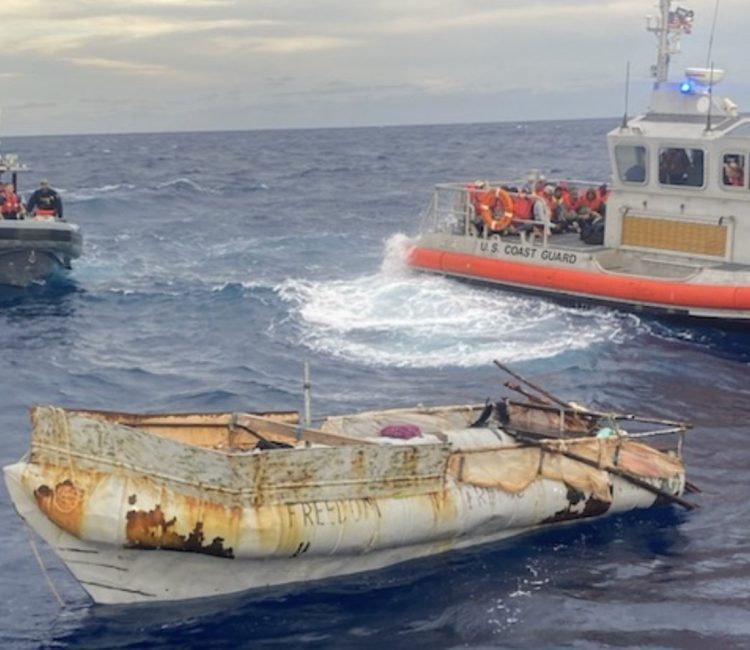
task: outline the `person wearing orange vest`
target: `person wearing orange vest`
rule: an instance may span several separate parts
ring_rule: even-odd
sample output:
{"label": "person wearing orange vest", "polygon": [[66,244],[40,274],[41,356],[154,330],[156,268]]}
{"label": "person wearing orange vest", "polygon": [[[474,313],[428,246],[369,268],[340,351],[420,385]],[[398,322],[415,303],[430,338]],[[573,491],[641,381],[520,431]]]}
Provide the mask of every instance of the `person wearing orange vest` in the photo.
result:
{"label": "person wearing orange vest", "polygon": [[587,208],[589,212],[602,214],[602,207],[603,203],[599,193],[593,188],[589,188],[581,199],[581,208]]}
{"label": "person wearing orange vest", "polygon": [[588,244],[602,244],[604,237],[604,204],[597,190],[592,187],[588,189],[582,198],[578,222],[581,239]]}
{"label": "person wearing orange vest", "polygon": [[0,192],[0,213],[2,219],[15,220],[23,217],[24,208],[22,202],[16,193],[13,183],[6,183]]}
{"label": "person wearing orange vest", "polygon": [[466,185],[469,190],[469,200],[474,213],[474,218],[473,222],[479,235],[481,235],[484,229],[484,223],[481,217],[481,213],[485,198],[487,183],[480,179]]}
{"label": "person wearing orange vest", "polygon": [[514,225],[519,226],[533,219],[533,199],[531,198],[529,189],[525,187],[522,187],[520,193],[514,194],[513,200]]}
{"label": "person wearing orange vest", "polygon": [[41,180],[39,188],[30,197],[26,207],[27,211],[35,216],[48,218],[55,217],[59,219],[63,219],[63,211],[62,202],[57,192],[50,187],[47,180]]}

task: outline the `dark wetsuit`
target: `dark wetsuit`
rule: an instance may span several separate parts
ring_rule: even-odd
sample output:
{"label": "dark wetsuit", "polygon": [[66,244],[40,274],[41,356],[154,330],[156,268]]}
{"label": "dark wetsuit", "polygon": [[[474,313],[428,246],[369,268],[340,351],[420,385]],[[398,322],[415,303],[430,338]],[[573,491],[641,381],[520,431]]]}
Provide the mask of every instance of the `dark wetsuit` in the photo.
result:
{"label": "dark wetsuit", "polygon": [[36,190],[31,196],[27,204],[27,210],[31,215],[36,210],[53,211],[57,218],[63,219],[63,208],[61,199],[54,189],[47,187],[43,187]]}

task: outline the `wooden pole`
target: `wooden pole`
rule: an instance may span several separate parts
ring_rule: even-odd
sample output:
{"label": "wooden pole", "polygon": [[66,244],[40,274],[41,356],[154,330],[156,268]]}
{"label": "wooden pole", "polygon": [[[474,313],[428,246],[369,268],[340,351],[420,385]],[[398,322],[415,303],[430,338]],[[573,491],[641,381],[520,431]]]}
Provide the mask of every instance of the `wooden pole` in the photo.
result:
{"label": "wooden pole", "polygon": [[534,384],[498,361],[499,360],[494,360],[494,364],[499,368],[536,391],[551,401],[565,408],[571,408],[570,404],[558,398],[542,388]]}

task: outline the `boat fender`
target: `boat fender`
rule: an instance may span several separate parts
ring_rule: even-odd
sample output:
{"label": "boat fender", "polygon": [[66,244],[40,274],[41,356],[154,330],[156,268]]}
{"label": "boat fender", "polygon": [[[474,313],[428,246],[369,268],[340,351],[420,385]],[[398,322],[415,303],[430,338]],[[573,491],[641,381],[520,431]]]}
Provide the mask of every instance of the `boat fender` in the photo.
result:
{"label": "boat fender", "polygon": [[511,225],[514,214],[513,202],[509,193],[502,189],[498,188],[495,192],[495,206],[497,206],[499,211],[497,219],[491,205],[481,204],[480,209],[482,218],[489,230],[496,232],[501,232],[507,229]]}

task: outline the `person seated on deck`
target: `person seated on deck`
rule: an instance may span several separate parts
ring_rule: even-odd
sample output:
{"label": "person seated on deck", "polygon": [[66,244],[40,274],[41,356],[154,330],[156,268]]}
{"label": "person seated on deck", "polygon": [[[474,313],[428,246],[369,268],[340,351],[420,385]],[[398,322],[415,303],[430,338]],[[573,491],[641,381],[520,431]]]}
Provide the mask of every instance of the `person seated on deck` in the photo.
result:
{"label": "person seated on deck", "polygon": [[589,213],[595,213],[604,216],[603,202],[598,191],[594,188],[590,186],[586,191],[580,201],[579,214],[582,212]]}
{"label": "person seated on deck", "polygon": [[726,156],[724,165],[723,166],[723,183],[728,186],[735,187],[744,187],[744,170],[736,157]]}
{"label": "person seated on deck", "polygon": [[599,213],[589,211],[584,207],[584,212],[581,214],[579,222],[580,226],[580,238],[584,243],[592,245],[601,245],[604,241],[604,237],[605,217]]}
{"label": "person seated on deck", "polygon": [[0,192],[0,218],[10,220],[23,219],[24,211],[23,203],[15,190],[13,183],[5,183]]}
{"label": "person seated on deck", "polygon": [[478,235],[481,236],[484,230],[484,223],[481,217],[481,198],[487,186],[487,182],[479,179],[465,185],[469,191],[468,197],[470,210],[473,214],[471,214],[471,221],[475,228]]}
{"label": "person seated on deck", "polygon": [[581,240],[588,244],[602,244],[604,237],[604,224],[605,220],[604,209],[605,205],[601,199],[598,191],[594,188],[590,187],[582,198],[581,205],[577,222]]}
{"label": "person seated on deck", "polygon": [[567,185],[562,184],[554,188],[551,203],[551,212],[552,220],[556,222],[557,226],[557,232],[568,232],[576,230],[577,213],[573,208],[573,203]]}
{"label": "person seated on deck", "polygon": [[[531,232],[534,237],[542,237],[545,226],[545,222],[549,220],[550,214],[550,206],[548,198],[553,191],[553,187],[542,184],[541,187],[537,183],[534,193],[529,192],[528,197],[532,205],[531,212],[531,216],[533,223],[528,225],[526,230]],[[546,188],[550,189],[548,193]]]}
{"label": "person seated on deck", "polygon": [[513,195],[513,210],[514,216],[511,227],[515,233],[530,231],[533,226],[530,222],[534,219],[533,208],[534,210],[534,200],[528,187],[524,186],[519,191]]}
{"label": "person seated on deck", "polygon": [[543,202],[549,215],[550,227],[550,234],[565,232],[565,221],[561,217],[565,210],[565,202],[561,188],[550,184],[545,184],[541,193],[536,193]]}
{"label": "person seated on deck", "polygon": [[568,189],[569,205],[569,210],[577,214],[582,204],[582,196],[578,187],[573,186]]}
{"label": "person seated on deck", "polygon": [[607,183],[602,183],[597,189],[597,195],[600,201],[599,210],[600,214],[604,217],[606,217],[606,206],[610,191],[608,187]]}
{"label": "person seated on deck", "polygon": [[57,192],[50,187],[47,180],[41,180],[39,188],[30,197],[26,207],[28,213],[40,218],[63,218],[63,211],[62,202]]}

